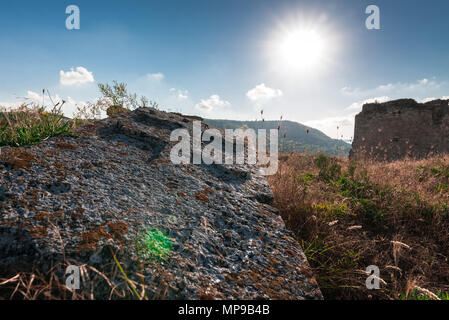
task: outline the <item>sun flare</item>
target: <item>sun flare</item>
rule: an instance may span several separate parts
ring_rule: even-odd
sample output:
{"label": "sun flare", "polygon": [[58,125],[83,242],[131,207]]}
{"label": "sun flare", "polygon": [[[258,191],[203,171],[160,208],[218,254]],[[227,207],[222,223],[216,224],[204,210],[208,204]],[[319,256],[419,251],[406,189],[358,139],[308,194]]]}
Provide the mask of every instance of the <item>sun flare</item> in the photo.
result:
{"label": "sun flare", "polygon": [[317,14],[301,12],[290,12],[279,18],[266,34],[264,56],[269,67],[270,71],[288,81],[307,81],[313,79],[319,79],[326,75],[340,65],[339,57],[343,51],[345,39],[344,33],[336,31],[337,27],[326,14]]}
{"label": "sun flare", "polygon": [[279,45],[279,58],[288,68],[303,69],[311,69],[317,65],[323,59],[323,55],[325,51],[325,41],[322,35],[315,30],[297,29],[298,30],[293,30],[285,34],[282,38]]}

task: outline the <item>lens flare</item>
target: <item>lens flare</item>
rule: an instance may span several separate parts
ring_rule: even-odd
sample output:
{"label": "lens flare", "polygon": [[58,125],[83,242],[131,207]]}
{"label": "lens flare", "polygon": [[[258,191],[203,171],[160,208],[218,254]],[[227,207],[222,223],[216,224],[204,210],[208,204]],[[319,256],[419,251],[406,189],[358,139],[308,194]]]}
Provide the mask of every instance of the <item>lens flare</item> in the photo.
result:
{"label": "lens flare", "polygon": [[279,57],[288,67],[304,69],[309,69],[319,64],[323,57],[325,46],[324,38],[315,30],[303,30],[299,29],[297,30],[293,30],[287,33],[280,42],[279,49]]}

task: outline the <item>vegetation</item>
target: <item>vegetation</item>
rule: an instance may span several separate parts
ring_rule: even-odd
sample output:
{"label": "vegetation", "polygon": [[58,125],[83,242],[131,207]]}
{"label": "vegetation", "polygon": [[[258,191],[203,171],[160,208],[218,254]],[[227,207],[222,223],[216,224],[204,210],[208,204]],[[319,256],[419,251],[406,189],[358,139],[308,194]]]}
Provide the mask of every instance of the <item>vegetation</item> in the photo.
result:
{"label": "vegetation", "polygon": [[128,112],[139,107],[150,107],[158,109],[158,104],[153,101],[149,101],[145,96],[141,96],[138,100],[137,94],[129,92],[125,83],[118,83],[115,79],[112,84],[113,85],[99,83],[98,86],[102,96],[96,102],[87,104],[78,108],[75,118],[94,119],[101,115],[101,113],[105,111],[108,116],[124,112]]}
{"label": "vegetation", "polygon": [[[449,246],[447,241],[449,234],[449,191],[446,187],[449,183],[449,156],[418,161],[405,160],[388,163],[351,162],[347,160],[322,155],[281,154],[278,173],[268,178],[275,196],[275,202],[288,226],[296,235],[314,271],[320,287],[326,299],[447,299],[449,290]],[[365,285],[367,277],[366,268],[374,264],[380,268],[380,290],[368,290]]]}
{"label": "vegetation", "polygon": [[157,261],[162,261],[166,259],[170,254],[172,249],[172,240],[165,234],[161,231],[156,228],[149,230],[145,230],[139,233],[137,237],[136,244],[136,251],[140,259],[144,261],[152,260]]}
{"label": "vegetation", "polygon": [[[126,84],[113,81],[113,85],[105,84],[98,84],[102,97],[94,103],[90,102],[84,105],[77,107],[77,111],[73,119],[66,118],[62,111],[65,101],[63,100],[54,104],[50,108],[35,103],[23,104],[19,107],[15,109],[6,111],[6,108],[0,108],[0,146],[8,146],[17,147],[34,145],[50,137],[61,135],[68,135],[75,136],[72,130],[100,116],[104,110],[108,116],[123,112],[127,112],[138,107],[149,107],[158,108],[158,104],[142,96],[138,102],[136,94],[129,93],[126,87]],[[53,102],[47,90],[43,90],[43,96],[46,92],[53,104]]]}
{"label": "vegetation", "polygon": [[74,124],[63,117],[61,110],[64,102],[56,104],[49,113],[42,107],[35,105],[23,105],[17,109],[7,112],[4,109],[0,114],[0,146],[9,146],[16,147],[36,144],[50,137],[57,136],[62,134],[73,135],[70,131]]}
{"label": "vegetation", "polygon": [[98,84],[99,89],[103,96],[102,99],[106,99],[110,101],[110,105],[118,108],[120,107],[124,109],[131,110],[140,107],[149,107],[158,108],[158,104],[152,101],[149,101],[145,96],[141,96],[139,103],[137,98],[137,94],[133,94],[129,93],[126,87],[126,83],[119,83],[114,80],[112,86],[108,84]]}
{"label": "vegetation", "polygon": [[[296,235],[315,273],[319,285],[326,299],[386,299],[419,300],[438,299],[449,300],[449,155],[417,161],[405,160],[388,163],[355,162],[322,154],[282,153],[280,157],[279,171],[269,179],[275,198],[275,204],[280,210],[287,225]],[[51,109],[35,104],[25,104],[14,110],[0,111],[0,146],[18,147],[36,144],[50,137],[66,134],[74,135],[72,130],[78,126],[97,117],[104,110],[109,115],[127,111],[140,106],[149,106],[157,108],[157,104],[141,97],[139,103],[136,95],[128,92],[125,84],[114,81],[112,86],[99,84],[102,98],[79,109],[74,119],[65,118],[62,112],[64,101],[54,104]],[[290,121],[256,121],[250,122],[219,120],[205,120],[214,127],[234,129],[244,126],[254,129],[277,129],[281,131],[279,143],[282,150],[301,152],[320,152],[332,155],[345,155],[350,146],[341,141],[331,139],[318,131]],[[0,286],[9,286],[26,299],[65,297],[69,294],[74,298],[93,298],[88,292],[85,296],[77,296],[66,289],[53,268],[48,275],[20,273],[10,279],[0,279]],[[136,242],[136,249],[140,260],[153,263],[164,261],[171,253],[171,239],[156,228],[139,233]],[[144,284],[128,276],[113,253],[112,267],[121,272],[127,286],[116,293],[119,297],[132,296],[142,299],[147,297],[138,293],[137,288],[146,289]],[[377,290],[368,290],[365,285],[367,275],[365,271],[370,264],[380,267],[381,288]],[[29,155],[23,151],[7,161],[16,166],[26,166]],[[106,276],[90,266],[84,265],[85,270],[95,274],[94,279],[104,279],[110,285]],[[65,261],[64,266],[73,262]]]}

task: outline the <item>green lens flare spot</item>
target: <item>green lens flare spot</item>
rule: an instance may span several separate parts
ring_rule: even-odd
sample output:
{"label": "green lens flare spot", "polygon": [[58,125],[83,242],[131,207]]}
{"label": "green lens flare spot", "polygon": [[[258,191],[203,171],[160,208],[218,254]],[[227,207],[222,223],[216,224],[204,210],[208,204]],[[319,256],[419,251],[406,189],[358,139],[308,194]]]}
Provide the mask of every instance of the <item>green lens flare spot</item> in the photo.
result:
{"label": "green lens flare spot", "polygon": [[172,250],[172,239],[168,237],[165,233],[156,228],[151,229],[142,231],[137,235],[136,244],[136,250],[138,255],[140,259],[150,261],[162,261],[166,260],[169,256]]}
{"label": "green lens flare spot", "polygon": [[176,224],[177,222],[177,218],[174,216],[169,216],[167,219],[170,224]]}

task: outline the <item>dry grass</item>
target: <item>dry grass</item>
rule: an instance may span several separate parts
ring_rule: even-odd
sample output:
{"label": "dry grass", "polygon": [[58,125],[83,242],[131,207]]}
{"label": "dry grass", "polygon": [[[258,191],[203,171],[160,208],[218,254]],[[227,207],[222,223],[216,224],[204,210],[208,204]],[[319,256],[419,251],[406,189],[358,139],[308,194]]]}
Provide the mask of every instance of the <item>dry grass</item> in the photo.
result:
{"label": "dry grass", "polygon": [[[388,163],[361,162],[351,163],[346,159],[294,154],[281,154],[278,174],[268,178],[275,196],[275,205],[279,208],[288,227],[295,232],[314,271],[326,299],[397,299],[446,298],[449,290],[449,205],[449,156],[433,158],[419,161],[405,160]],[[365,284],[367,276],[365,270],[371,264],[380,268],[381,290],[367,290]]]}
{"label": "dry grass", "polygon": [[[90,300],[95,298],[93,283],[98,284],[99,277],[105,279],[108,284],[113,285],[107,276],[91,266],[74,262],[62,261],[51,267],[49,271],[44,273],[38,270],[27,272],[20,272],[10,277],[0,279],[0,299],[38,300],[58,300],[62,299],[83,300]],[[72,290],[67,288],[65,283],[66,277],[63,272],[71,264],[80,266],[80,276],[82,285],[84,290]]]}
{"label": "dry grass", "polygon": [[[136,270],[130,271],[124,271],[125,262],[120,262],[112,250],[110,262],[102,266],[100,270],[91,265],[72,260],[65,259],[51,266],[50,270],[44,273],[37,268],[26,272],[18,272],[7,277],[2,275],[0,279],[0,300],[119,300],[123,299],[128,300],[148,300],[148,296],[152,299],[164,299],[172,277],[161,265],[154,263],[146,267],[154,270],[158,281],[148,281],[148,275],[144,277],[143,265],[139,262]],[[80,289],[70,289],[66,286],[67,276],[64,271],[71,265],[78,266],[80,270]]]}
{"label": "dry grass", "polygon": [[6,109],[0,107],[0,146],[9,146],[16,147],[36,144],[51,137],[65,134],[68,135],[73,135],[70,130],[75,126],[75,122],[69,120],[63,116],[61,109],[63,104],[57,103],[48,113],[45,108],[34,104],[24,104],[13,110],[6,111]]}

